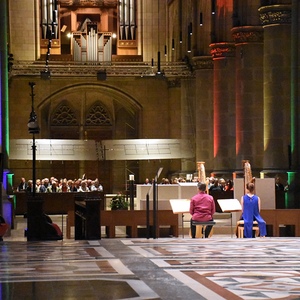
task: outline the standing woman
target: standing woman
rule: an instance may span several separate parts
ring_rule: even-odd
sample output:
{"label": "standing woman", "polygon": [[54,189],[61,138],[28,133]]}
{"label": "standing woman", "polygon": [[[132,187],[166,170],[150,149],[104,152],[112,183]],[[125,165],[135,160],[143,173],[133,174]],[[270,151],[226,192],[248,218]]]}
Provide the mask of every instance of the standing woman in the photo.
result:
{"label": "standing woman", "polygon": [[242,217],[244,221],[244,237],[247,238],[252,238],[252,235],[253,221],[257,221],[259,229],[260,237],[265,237],[266,235],[266,223],[263,219],[260,214],[260,205],[261,207],[260,198],[256,195],[254,193],[254,183],[250,182],[246,184],[247,193],[241,198],[242,213]]}

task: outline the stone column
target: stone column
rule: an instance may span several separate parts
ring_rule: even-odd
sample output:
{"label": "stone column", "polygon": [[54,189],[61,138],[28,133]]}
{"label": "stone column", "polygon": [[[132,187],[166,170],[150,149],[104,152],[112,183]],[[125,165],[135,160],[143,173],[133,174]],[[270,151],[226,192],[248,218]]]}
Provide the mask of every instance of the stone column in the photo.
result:
{"label": "stone column", "polygon": [[254,167],[261,169],[263,168],[263,116],[264,112],[263,107],[263,28],[259,26],[244,26],[232,28],[232,32],[236,47],[236,168],[240,170],[240,161],[246,158],[250,159]]}
{"label": "stone column", "polygon": [[287,169],[289,164],[290,127],[291,117],[290,119],[291,73],[291,5],[271,5],[259,8],[260,19],[264,29],[264,71],[263,75],[264,85],[264,169],[268,170],[277,169]]}
{"label": "stone column", "polygon": [[213,119],[214,133],[214,173],[231,170],[235,167],[235,141],[236,143],[235,134],[235,45],[232,43],[223,42],[223,43],[210,44],[214,67],[213,98],[213,103],[212,103],[214,111]]}
{"label": "stone column", "polygon": [[[195,89],[195,81],[192,79],[182,79],[181,82],[181,138],[189,141],[192,151],[195,152],[195,142],[196,140],[195,135],[196,127],[195,122],[196,118],[195,109],[196,102]],[[195,170],[195,162],[194,158],[190,159],[184,158],[181,161],[181,170],[185,172],[187,171],[189,172]]]}
{"label": "stone column", "polygon": [[209,170],[213,170],[213,105],[211,104],[213,101],[213,96],[212,92],[213,86],[213,61],[211,56],[199,56],[193,58],[193,65],[195,66],[196,84],[196,105],[195,110],[196,114],[195,123],[195,133],[196,137],[195,141],[196,145],[195,144],[196,150],[195,148],[196,161],[202,161],[202,160],[207,162],[206,166]]}

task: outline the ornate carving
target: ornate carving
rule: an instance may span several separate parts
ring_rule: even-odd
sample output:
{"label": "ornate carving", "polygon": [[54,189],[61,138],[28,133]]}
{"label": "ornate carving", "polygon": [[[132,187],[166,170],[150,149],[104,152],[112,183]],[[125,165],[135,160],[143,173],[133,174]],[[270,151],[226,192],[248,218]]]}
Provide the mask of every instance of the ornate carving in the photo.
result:
{"label": "ornate carving", "polygon": [[245,26],[241,27],[236,27],[231,29],[234,40],[236,44],[243,43],[263,43],[263,28],[258,26]]}
{"label": "ornate carving", "polygon": [[193,64],[196,70],[199,69],[213,69],[213,61],[211,56],[197,56],[192,58],[193,62]]}
{"label": "ornate carving", "polygon": [[[57,76],[62,77],[68,77],[73,78],[78,76],[81,78],[87,77],[96,79],[100,67],[105,68],[108,77],[126,77],[130,76],[135,77],[140,77],[145,74],[148,74],[151,67],[151,62],[147,63],[148,62],[113,62],[113,64],[98,64],[88,63],[84,64],[75,62],[71,64],[69,64],[62,60],[61,61],[57,60],[51,64],[50,72],[52,78]],[[10,78],[17,76],[36,76],[40,77],[40,73],[46,68],[41,64],[35,64],[34,62],[26,61],[15,61],[10,74]],[[162,62],[161,67],[164,72],[166,78],[177,78],[192,77],[193,75],[184,62],[178,62],[166,63]],[[156,72],[156,68],[154,68],[154,72]]]}
{"label": "ornate carving", "polygon": [[85,125],[88,126],[111,126],[112,124],[112,122],[109,114],[105,108],[100,104],[94,104],[89,111],[88,116],[87,114]]}
{"label": "ornate carving", "polygon": [[211,50],[211,54],[214,60],[216,59],[220,59],[228,57],[235,57],[235,44],[231,43],[227,43],[223,42],[225,43],[219,43],[211,44],[210,46]]}
{"label": "ornate carving", "polygon": [[117,7],[118,1],[119,0],[59,0],[59,4],[62,6],[66,7],[66,6],[85,7]]}
{"label": "ornate carving", "polygon": [[51,124],[53,126],[71,126],[78,125],[77,119],[73,110],[66,104],[62,104],[57,108],[52,117]]}
{"label": "ornate carving", "polygon": [[259,8],[260,20],[262,25],[265,26],[270,25],[289,24],[291,23],[292,15],[291,9],[291,5],[269,5],[271,6],[266,6]]}

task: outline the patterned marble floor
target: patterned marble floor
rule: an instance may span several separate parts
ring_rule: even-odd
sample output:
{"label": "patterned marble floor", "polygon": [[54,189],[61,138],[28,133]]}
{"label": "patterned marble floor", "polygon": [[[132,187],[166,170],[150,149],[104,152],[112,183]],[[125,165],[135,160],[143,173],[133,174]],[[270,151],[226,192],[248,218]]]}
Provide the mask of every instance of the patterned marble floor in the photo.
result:
{"label": "patterned marble floor", "polygon": [[240,299],[300,299],[300,238],[272,238],[238,239],[227,236],[214,236],[209,239],[172,238],[146,239],[103,239],[95,241],[77,241],[73,240],[34,242],[28,242],[23,238],[7,238],[0,242],[0,299],[127,299],[187,299],[191,300],[204,299],[227,299],[231,300]]}

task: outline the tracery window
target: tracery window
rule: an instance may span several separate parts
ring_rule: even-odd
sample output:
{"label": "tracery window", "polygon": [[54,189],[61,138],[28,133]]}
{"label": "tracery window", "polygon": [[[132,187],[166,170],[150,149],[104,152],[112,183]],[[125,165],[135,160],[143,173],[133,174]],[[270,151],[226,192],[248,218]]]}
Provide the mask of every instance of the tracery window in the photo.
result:
{"label": "tracery window", "polygon": [[109,114],[105,108],[100,104],[96,104],[92,106],[87,115],[85,125],[90,126],[111,126],[112,124],[111,118]]}
{"label": "tracery window", "polygon": [[64,104],[63,104],[59,106],[53,115],[51,123],[51,125],[56,126],[71,126],[78,125],[78,122],[76,116],[74,112],[68,105]]}

